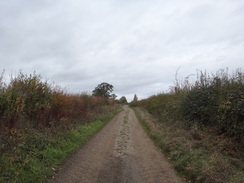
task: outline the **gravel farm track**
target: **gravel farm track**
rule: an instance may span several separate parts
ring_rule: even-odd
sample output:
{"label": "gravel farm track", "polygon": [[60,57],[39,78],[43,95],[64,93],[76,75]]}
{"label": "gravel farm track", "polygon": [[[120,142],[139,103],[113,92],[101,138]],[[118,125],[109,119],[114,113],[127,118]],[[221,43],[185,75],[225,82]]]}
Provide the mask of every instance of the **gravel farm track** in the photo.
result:
{"label": "gravel farm track", "polygon": [[55,176],[47,183],[178,183],[185,182],[176,173],[172,166],[157,147],[154,144],[144,131],[135,115],[133,110],[125,106],[123,111],[116,116],[109,122],[84,146],[73,155],[67,159]]}

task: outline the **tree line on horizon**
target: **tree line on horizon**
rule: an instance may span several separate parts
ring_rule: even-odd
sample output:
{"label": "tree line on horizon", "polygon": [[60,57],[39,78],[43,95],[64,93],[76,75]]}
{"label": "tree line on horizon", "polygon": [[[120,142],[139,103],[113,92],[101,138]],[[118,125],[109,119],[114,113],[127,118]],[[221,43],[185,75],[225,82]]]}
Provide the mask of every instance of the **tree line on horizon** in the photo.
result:
{"label": "tree line on horizon", "polygon": [[[112,94],[113,90],[113,85],[105,82],[100,83],[102,84],[98,84],[98,86],[92,91],[92,95],[95,96],[99,97],[110,98],[114,99],[117,103],[124,105],[128,104],[128,102],[125,96],[120,97],[120,99],[118,100],[116,100],[117,96],[116,94]],[[138,101],[138,98],[136,94],[135,93],[133,100],[134,101]]]}

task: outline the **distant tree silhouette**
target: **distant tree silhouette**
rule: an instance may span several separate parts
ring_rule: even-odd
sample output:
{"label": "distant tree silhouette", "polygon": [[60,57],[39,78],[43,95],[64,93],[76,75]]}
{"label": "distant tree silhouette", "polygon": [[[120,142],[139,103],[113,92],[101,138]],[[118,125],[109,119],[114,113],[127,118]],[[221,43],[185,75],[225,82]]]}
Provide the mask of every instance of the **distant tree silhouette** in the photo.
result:
{"label": "distant tree silhouette", "polygon": [[115,100],[117,97],[117,95],[113,94],[112,93],[111,98]]}
{"label": "distant tree silhouette", "polygon": [[92,91],[92,95],[94,96],[98,96],[108,98],[112,96],[110,95],[113,90],[113,85],[112,85],[108,83],[104,82],[100,84]]}
{"label": "distant tree silhouette", "polygon": [[120,101],[121,104],[128,104],[127,100],[125,96],[122,96],[119,101]]}
{"label": "distant tree silhouette", "polygon": [[133,102],[137,102],[138,100],[138,98],[136,94],[135,93],[133,100]]}

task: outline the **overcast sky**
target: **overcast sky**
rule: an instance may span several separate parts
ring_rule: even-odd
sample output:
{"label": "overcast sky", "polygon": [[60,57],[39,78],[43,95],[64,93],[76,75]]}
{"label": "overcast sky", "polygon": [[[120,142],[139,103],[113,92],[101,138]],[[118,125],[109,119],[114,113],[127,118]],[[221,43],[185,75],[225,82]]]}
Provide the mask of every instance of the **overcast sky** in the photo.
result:
{"label": "overcast sky", "polygon": [[244,67],[244,0],[238,0],[54,0],[0,0],[0,70],[5,70],[5,76],[17,73],[21,69],[25,74],[36,73],[49,80],[74,93],[86,91],[91,92],[100,82],[108,82],[114,86],[114,92],[118,97],[125,96],[130,101],[136,93],[140,99],[168,90],[174,83],[175,72],[180,66],[179,77],[185,77],[190,74],[195,74],[197,69],[213,72],[227,67],[231,70]]}

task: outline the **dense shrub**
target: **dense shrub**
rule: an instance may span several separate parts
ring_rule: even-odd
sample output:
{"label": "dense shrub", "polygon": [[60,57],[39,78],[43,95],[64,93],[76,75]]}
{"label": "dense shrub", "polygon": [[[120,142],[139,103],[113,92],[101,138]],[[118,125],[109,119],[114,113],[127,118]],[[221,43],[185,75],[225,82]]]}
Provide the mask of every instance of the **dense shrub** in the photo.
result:
{"label": "dense shrub", "polygon": [[206,88],[194,88],[185,95],[182,99],[181,106],[180,104],[182,114],[189,120],[192,121],[197,121],[202,124],[206,124],[210,125],[215,123],[217,119],[216,116],[211,115],[215,113],[218,113],[218,108],[217,104],[219,97],[218,91],[217,91],[210,87]]}
{"label": "dense shrub", "polygon": [[16,77],[12,77],[9,84],[3,83],[3,75],[1,75],[0,80],[0,130],[6,127],[11,128],[15,127],[22,128],[26,125],[28,126],[30,125],[38,127],[49,127],[56,126],[61,124],[66,126],[78,119],[86,117],[89,113],[99,111],[101,107],[107,105],[114,104],[114,100],[109,98],[97,97],[91,96],[87,94],[68,94],[58,87],[51,86],[47,81],[43,81],[40,75],[36,75],[35,73],[30,75],[26,75],[21,72]]}
{"label": "dense shrub", "polygon": [[24,75],[23,73],[19,73],[17,77],[11,79],[11,81],[5,91],[6,98],[6,103],[4,115],[7,120],[6,121],[10,127],[14,126],[16,121],[21,117],[25,119],[27,118],[32,121],[38,121],[40,115],[44,112],[46,108],[50,108],[52,101],[52,96],[53,98],[51,87],[45,82],[41,81],[41,77],[35,74],[33,75]]}
{"label": "dense shrub", "polygon": [[200,78],[195,84],[189,92],[182,98],[181,107],[181,111],[185,118],[191,121],[196,121],[198,124],[206,126],[213,126],[217,127],[220,133],[226,133],[231,136],[233,136],[240,140],[244,138],[244,99],[243,95],[244,91],[244,76],[241,70],[237,70],[232,76],[228,74],[227,70],[220,70],[217,74],[210,77],[205,74],[201,73]]}
{"label": "dense shrub", "polygon": [[85,93],[79,94],[70,94],[55,86],[50,85],[47,81],[43,81],[40,75],[32,74],[27,76],[21,72],[16,77],[12,77],[8,83],[3,82],[3,75],[0,75],[0,182],[44,182],[48,176],[52,175],[56,169],[68,154],[71,154],[83,144],[113,116],[120,111],[119,106],[114,104],[114,100],[110,98],[98,97],[92,96]]}
{"label": "dense shrub", "polygon": [[198,72],[196,81],[192,84],[186,79],[182,84],[177,83],[172,92],[170,93],[161,94],[153,96],[147,99],[132,103],[133,106],[141,106],[147,109],[151,113],[165,120],[181,120],[184,118],[184,123],[198,125],[202,127],[214,127],[220,134],[224,133],[240,142],[244,140],[244,72],[240,69],[236,70],[232,75],[229,74],[227,69],[225,70],[220,70],[215,74],[210,75],[206,73]]}
{"label": "dense shrub", "polygon": [[153,96],[148,99],[147,100],[145,105],[144,105],[148,111],[152,114],[159,116],[160,118],[167,119],[175,119],[178,110],[179,100],[179,95],[174,94],[170,93],[171,94],[161,94]]}

